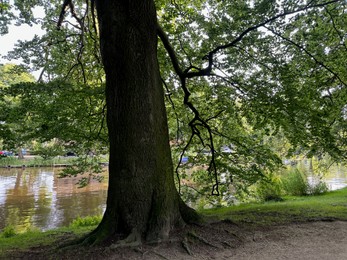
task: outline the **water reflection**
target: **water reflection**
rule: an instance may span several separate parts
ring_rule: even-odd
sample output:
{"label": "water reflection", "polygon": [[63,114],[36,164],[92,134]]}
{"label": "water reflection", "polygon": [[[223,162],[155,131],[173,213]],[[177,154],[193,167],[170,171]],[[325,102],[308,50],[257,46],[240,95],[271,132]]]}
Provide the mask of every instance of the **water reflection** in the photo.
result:
{"label": "water reflection", "polygon": [[78,178],[67,178],[61,179],[57,178],[59,169],[53,168],[30,168],[26,169],[0,169],[0,230],[9,225],[13,225],[17,227],[19,231],[27,229],[31,227],[36,227],[45,230],[67,225],[74,219],[79,216],[83,217],[85,216],[102,214],[105,208],[105,204],[107,193],[107,180],[100,183],[96,181],[92,181],[90,185],[84,188],[78,188],[76,184]]}
{"label": "water reflection", "polygon": [[331,190],[336,190],[341,189],[347,187],[347,167],[341,164],[334,164],[325,170],[317,171],[313,171],[312,160],[308,160],[304,160],[295,167],[294,168],[298,167],[299,169],[302,168],[308,173],[309,173],[308,180],[310,184],[316,184],[320,181],[322,181],[327,184],[328,189]]}

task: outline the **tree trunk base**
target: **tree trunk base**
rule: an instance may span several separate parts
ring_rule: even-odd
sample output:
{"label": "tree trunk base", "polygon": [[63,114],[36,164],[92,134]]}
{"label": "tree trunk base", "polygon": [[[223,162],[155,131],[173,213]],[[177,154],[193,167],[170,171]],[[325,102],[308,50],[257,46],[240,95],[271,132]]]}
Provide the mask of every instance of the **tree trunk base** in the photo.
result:
{"label": "tree trunk base", "polygon": [[83,246],[110,245],[111,249],[123,247],[135,247],[141,245],[145,241],[146,244],[158,244],[169,240],[170,232],[176,229],[181,229],[187,224],[193,224],[202,225],[202,218],[196,211],[185,204],[181,198],[179,198],[179,212],[175,226],[171,226],[170,230],[166,230],[170,227],[163,219],[161,226],[156,226],[154,231],[152,230],[147,233],[143,234],[135,228],[131,230],[131,232],[127,234],[116,229],[117,225],[114,220],[116,219],[110,216],[108,217],[104,216],[103,220],[96,229],[82,238],[69,244],[67,247],[76,245],[79,246]]}

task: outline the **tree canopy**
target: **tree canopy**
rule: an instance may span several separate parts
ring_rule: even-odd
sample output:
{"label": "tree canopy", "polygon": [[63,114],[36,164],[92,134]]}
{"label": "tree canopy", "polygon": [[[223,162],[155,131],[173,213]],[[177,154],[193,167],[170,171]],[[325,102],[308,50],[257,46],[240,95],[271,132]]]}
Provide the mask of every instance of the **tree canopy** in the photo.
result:
{"label": "tree canopy", "polygon": [[[198,176],[205,185],[201,192],[216,195],[226,192],[231,183],[240,189],[267,176],[282,164],[281,157],[301,153],[308,157],[315,155],[330,154],[335,160],[343,160],[346,156],[346,100],[347,68],[345,63],[347,52],[347,2],[342,0],[284,1],[257,0],[253,1],[226,1],[214,0],[174,1],[156,0],[155,4],[158,23],[156,31],[159,41],[157,56],[160,68],[160,77],[164,88],[169,127],[169,135],[176,172],[176,185],[180,193],[183,187],[189,187],[182,180],[185,176],[183,158],[189,156],[189,162],[206,170],[207,174]],[[14,19],[19,23],[38,23],[47,32],[42,37],[35,36],[32,41],[20,41],[15,49],[6,56],[10,58],[22,58],[28,69],[43,70],[37,84],[18,84],[3,92],[8,96],[20,97],[22,107],[29,107],[30,117],[26,113],[27,131],[32,138],[60,138],[68,140],[95,141],[106,140],[103,128],[104,100],[100,94],[113,71],[107,68],[105,73],[103,65],[108,58],[101,54],[108,45],[107,39],[118,41],[105,33],[109,29],[102,25],[109,18],[125,26],[136,23],[133,12],[129,11],[129,17],[113,19],[106,9],[98,9],[99,1],[66,1],[61,6],[60,1],[24,1],[2,2],[0,8],[4,14],[2,20],[2,33],[6,32],[5,24]],[[43,9],[46,15],[43,19],[35,19],[33,8],[38,6]],[[129,10],[135,10],[136,1],[129,1]],[[136,50],[141,54],[141,39]],[[118,50],[114,48],[109,54],[117,54]],[[117,27],[119,34],[124,33],[122,29]],[[147,39],[141,38],[144,46]],[[141,103],[141,94],[136,99]],[[287,146],[284,155],[282,147]],[[139,16],[140,23],[144,17]]]}
{"label": "tree canopy", "polygon": [[[227,3],[220,1],[193,1],[189,3],[182,2],[157,1],[157,12],[160,26],[163,30],[159,35],[163,40],[159,50],[162,79],[166,88],[171,140],[175,139],[176,163],[187,152],[196,155],[197,163],[211,163],[211,156],[204,161],[204,154],[198,151],[214,150],[215,155],[210,169],[219,168],[224,173],[224,165],[233,176],[242,175],[241,179],[262,175],[264,170],[278,164],[278,159],[270,148],[271,144],[263,141],[281,132],[292,145],[290,153],[300,149],[309,155],[328,153],[338,158],[345,157],[344,139],[346,69],[344,62],[347,48],[345,39],[346,5],[343,1],[282,2],[268,1],[234,1]],[[35,36],[32,41],[19,42],[15,50],[8,54],[8,58],[23,58],[25,64],[35,70],[42,69],[41,81],[47,82],[57,79],[76,86],[71,88],[56,84],[63,96],[58,101],[42,102],[44,93],[51,99],[53,91],[58,98],[58,93],[47,85],[24,85],[11,92],[13,96],[23,95],[23,106],[36,108],[32,112],[41,122],[33,123],[33,117],[25,130],[30,137],[49,138],[59,137],[72,140],[78,136],[85,140],[94,139],[98,128],[102,128],[103,116],[99,113],[93,113],[100,116],[92,123],[96,130],[88,136],[80,133],[81,129],[70,128],[77,123],[77,118],[88,118],[81,111],[86,111],[81,103],[67,97],[78,96],[73,89],[90,89],[94,92],[102,86],[105,77],[102,68],[97,36],[98,32],[93,3],[75,1],[65,7],[70,16],[65,19],[58,4],[41,1],[27,2],[2,2],[3,21],[4,25],[16,18],[16,23],[39,23],[47,33],[41,37]],[[56,106],[77,108],[74,112],[64,112],[74,123],[67,120],[57,121],[59,115],[53,116],[53,112],[62,113]],[[33,8],[38,6],[42,7],[46,13],[45,19],[35,19]],[[49,137],[40,130],[51,124]],[[32,90],[41,93],[34,102]],[[8,82],[3,77],[2,84],[13,85],[16,81]],[[221,151],[226,148],[233,151],[226,156]],[[83,95],[93,97],[91,92],[79,96],[84,100]],[[181,89],[182,74],[185,78]]]}

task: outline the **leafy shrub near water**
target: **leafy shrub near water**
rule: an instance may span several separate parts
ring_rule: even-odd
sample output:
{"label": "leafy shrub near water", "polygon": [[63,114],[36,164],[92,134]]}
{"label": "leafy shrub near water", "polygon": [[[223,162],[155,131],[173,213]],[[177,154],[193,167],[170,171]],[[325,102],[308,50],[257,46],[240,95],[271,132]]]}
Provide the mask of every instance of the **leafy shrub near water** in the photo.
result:
{"label": "leafy shrub near water", "polygon": [[297,169],[294,170],[289,172],[282,176],[282,182],[285,193],[289,195],[300,196],[308,195],[309,184],[308,183],[306,175],[302,172]]}
{"label": "leafy shrub near water", "polygon": [[83,218],[79,217],[78,216],[75,220],[74,219],[70,225],[70,227],[82,227],[93,226],[97,225],[101,222],[102,216],[100,215],[96,216],[88,216]]}
{"label": "leafy shrub near water", "polygon": [[6,226],[2,232],[0,234],[3,238],[9,238],[15,236],[17,233],[14,226],[10,225],[8,226]]}
{"label": "leafy shrub near water", "polygon": [[318,182],[310,184],[305,173],[296,169],[289,172],[282,176],[282,180],[283,188],[286,194],[291,195],[297,196],[314,195],[318,195],[326,193],[328,191],[328,187],[326,183],[324,181],[320,180]]}
{"label": "leafy shrub near water", "polygon": [[279,201],[283,200],[282,197],[283,192],[282,191],[282,184],[281,179],[277,176],[273,174],[271,174],[267,180],[264,180],[259,183],[256,188],[256,193],[261,201]]}
{"label": "leafy shrub near water", "polygon": [[327,192],[328,192],[329,189],[327,184],[324,182],[320,180],[319,182],[311,186],[310,184],[309,187],[308,193],[311,195],[318,195],[323,194]]}

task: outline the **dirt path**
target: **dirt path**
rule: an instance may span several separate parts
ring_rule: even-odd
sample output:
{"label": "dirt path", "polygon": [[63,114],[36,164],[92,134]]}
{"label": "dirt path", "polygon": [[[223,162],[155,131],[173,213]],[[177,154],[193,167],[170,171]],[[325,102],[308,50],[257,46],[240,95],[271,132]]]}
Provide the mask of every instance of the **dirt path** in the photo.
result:
{"label": "dirt path", "polygon": [[277,259],[326,260],[347,260],[347,222],[335,221],[337,222],[316,222],[301,224],[294,224],[287,226],[282,226],[276,227],[270,230],[255,231],[245,236],[243,245],[233,250],[216,255],[216,259],[239,259],[237,260],[247,259],[268,260]]}
{"label": "dirt path", "polygon": [[[225,223],[217,223],[212,225],[211,229],[201,230],[202,229],[191,231],[200,237],[206,239],[206,242],[195,238],[189,239],[189,245],[192,255],[190,255],[178,245],[174,246],[160,247],[150,250],[143,249],[143,253],[142,257],[137,259],[169,259],[175,260],[202,259],[259,260],[289,259],[292,260],[347,260],[347,222],[337,221],[332,222],[312,222],[300,224],[292,224],[285,226],[279,226],[268,228],[259,228],[255,229],[247,228],[242,228]],[[205,242],[212,243],[208,246]],[[134,259],[138,258],[133,255]]]}
{"label": "dirt path", "polygon": [[347,222],[340,221],[326,222],[312,222],[282,226],[256,228],[240,226],[234,224],[229,221],[224,221],[200,227],[188,227],[173,235],[171,241],[154,245],[144,245],[134,248],[120,248],[116,249],[94,248],[80,248],[75,251],[59,252],[45,248],[36,247],[26,252],[15,252],[5,259],[81,259],[85,260],[92,259],[114,260],[124,259],[131,260],[139,259],[154,260],[158,259],[183,260],[206,259],[251,260],[343,260],[347,260]]}

